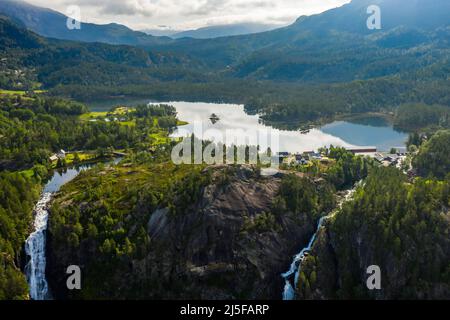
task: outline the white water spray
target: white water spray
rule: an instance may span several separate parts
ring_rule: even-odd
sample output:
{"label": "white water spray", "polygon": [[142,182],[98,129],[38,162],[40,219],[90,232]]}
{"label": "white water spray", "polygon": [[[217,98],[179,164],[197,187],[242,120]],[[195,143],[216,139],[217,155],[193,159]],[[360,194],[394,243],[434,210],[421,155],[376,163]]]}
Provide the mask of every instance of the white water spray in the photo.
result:
{"label": "white water spray", "polygon": [[27,238],[25,245],[25,251],[30,260],[26,266],[25,271],[30,289],[30,297],[34,300],[44,300],[50,298],[49,294],[48,285],[45,275],[46,265],[46,256],[45,252],[46,248],[46,232],[48,224],[48,216],[47,205],[51,199],[51,193],[44,193],[38,202],[34,210],[35,215],[34,228],[34,232]]}
{"label": "white water spray", "polygon": [[[307,247],[303,248],[294,258],[289,270],[285,273],[281,274],[285,281],[285,285],[284,290],[282,296],[283,300],[293,300],[295,297],[295,289],[293,288],[297,285],[301,271],[302,263],[306,257],[310,252],[319,232],[323,225],[325,221],[335,216],[339,211],[344,203],[352,199],[357,187],[361,185],[363,181],[359,181],[353,189],[347,191],[347,193],[343,199],[339,204],[337,209],[327,216],[322,217],[319,221],[318,226],[309,243]],[[294,280],[293,282],[294,286],[291,283],[290,279],[294,274]]]}

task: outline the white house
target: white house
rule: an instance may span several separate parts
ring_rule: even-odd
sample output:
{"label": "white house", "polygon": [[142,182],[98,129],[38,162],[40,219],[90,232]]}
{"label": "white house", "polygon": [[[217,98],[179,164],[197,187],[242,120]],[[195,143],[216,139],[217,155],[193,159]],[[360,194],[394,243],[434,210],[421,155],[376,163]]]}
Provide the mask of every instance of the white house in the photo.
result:
{"label": "white house", "polygon": [[57,157],[60,159],[65,159],[66,157],[66,152],[62,149],[57,153]]}

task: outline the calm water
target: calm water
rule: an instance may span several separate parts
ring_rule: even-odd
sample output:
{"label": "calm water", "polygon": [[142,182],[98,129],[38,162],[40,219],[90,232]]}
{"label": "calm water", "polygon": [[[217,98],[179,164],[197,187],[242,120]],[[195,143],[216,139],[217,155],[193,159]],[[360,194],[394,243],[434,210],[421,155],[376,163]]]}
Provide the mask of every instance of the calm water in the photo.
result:
{"label": "calm water", "polygon": [[394,130],[392,126],[383,117],[368,117],[363,119],[358,119],[357,122],[337,121],[324,126],[320,129],[325,133],[338,137],[352,144],[360,146],[376,146],[379,151],[388,151],[393,147],[404,147],[409,135],[406,133]]}
{"label": "calm water", "polygon": [[[302,134],[298,131],[277,130],[273,129],[280,137],[280,146],[278,151],[301,152],[315,150],[321,147],[330,145],[346,147],[377,147],[379,151],[388,151],[393,147],[399,147],[404,146],[407,139],[406,133],[396,131],[384,118],[370,116],[350,121],[336,121],[319,128],[311,130],[308,134]],[[173,137],[186,136],[194,131],[194,122],[201,122],[204,138],[212,140],[216,134],[211,129],[219,130],[224,136],[227,129],[262,130],[271,128],[261,123],[258,115],[250,115],[245,112],[243,105],[230,104],[178,102],[160,102],[173,105],[177,110],[179,119],[189,122],[188,126],[183,126],[174,132]],[[109,110],[113,107],[120,104],[133,105],[148,103],[148,100],[117,99],[98,103],[92,103],[88,104],[92,111],[102,111]],[[220,119],[217,123],[213,124],[210,119],[213,112]],[[224,142],[225,138],[215,137],[214,141]]]}
{"label": "calm water", "polygon": [[[346,147],[375,146],[381,151],[387,151],[392,147],[400,147],[405,145],[407,134],[395,131],[391,125],[382,118],[374,117],[369,117],[362,119],[358,119],[358,124],[345,121],[337,121],[318,129],[314,129],[306,134],[302,134],[298,131],[273,130],[279,134],[280,146],[278,151],[301,152],[315,150],[321,147],[330,145]],[[172,135],[176,137],[190,135],[194,130],[194,122],[201,123],[204,132],[206,131],[204,138],[213,139],[216,135],[214,129],[223,132],[229,129],[258,130],[266,130],[270,128],[261,123],[258,115],[249,115],[245,113],[243,105],[204,103],[172,102],[167,102],[177,109],[179,119],[189,122],[189,125],[180,127]],[[212,114],[217,115],[220,120],[214,125],[210,119]],[[215,141],[225,142],[220,137],[215,137]]]}
{"label": "calm water", "polygon": [[[88,163],[63,169],[55,170],[52,177],[46,184],[44,188],[44,193],[54,193],[58,192],[61,187],[75,178],[82,172],[92,168],[100,162],[95,162],[93,163]],[[121,158],[115,158],[115,159],[108,161],[109,160],[103,161],[101,163],[107,164],[111,163],[116,164],[120,162]]]}

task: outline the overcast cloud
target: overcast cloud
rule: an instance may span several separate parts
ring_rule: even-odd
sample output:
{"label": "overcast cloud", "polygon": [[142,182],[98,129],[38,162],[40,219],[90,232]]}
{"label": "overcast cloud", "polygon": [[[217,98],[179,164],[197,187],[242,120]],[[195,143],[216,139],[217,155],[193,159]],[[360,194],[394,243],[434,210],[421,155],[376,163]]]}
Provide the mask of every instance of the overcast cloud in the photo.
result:
{"label": "overcast cloud", "polygon": [[285,25],[291,23],[301,15],[308,15],[321,12],[350,2],[350,0],[50,0],[28,0],[27,2],[37,5],[51,8],[65,14],[69,5],[79,5],[82,11],[82,22],[104,23],[115,22],[123,24],[135,29],[161,28],[167,26],[173,29],[181,30],[197,28],[210,25],[227,24],[241,22],[256,22]]}

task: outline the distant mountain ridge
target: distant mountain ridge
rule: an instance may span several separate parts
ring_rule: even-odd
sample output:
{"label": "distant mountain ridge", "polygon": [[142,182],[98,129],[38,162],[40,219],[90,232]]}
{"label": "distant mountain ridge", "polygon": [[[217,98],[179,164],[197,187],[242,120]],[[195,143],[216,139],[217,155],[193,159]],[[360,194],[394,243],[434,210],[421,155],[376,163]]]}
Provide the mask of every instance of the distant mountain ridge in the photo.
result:
{"label": "distant mountain ridge", "polygon": [[[31,30],[45,37],[86,42],[101,42],[111,44],[123,44],[148,48],[167,49],[178,51],[205,59],[206,54],[210,55],[214,61],[223,60],[223,64],[227,65],[256,50],[271,46],[298,46],[303,44],[307,37],[327,38],[339,36],[335,32],[363,36],[379,33],[383,33],[399,27],[411,29],[430,31],[450,25],[450,1],[446,0],[355,0],[345,5],[311,16],[302,16],[294,23],[286,27],[273,30],[274,26],[254,24],[238,24],[226,26],[214,26],[176,33],[169,32],[170,36],[179,40],[166,37],[152,36],[142,32],[132,30],[122,25],[114,23],[102,25],[83,23],[81,30],[70,30],[66,28],[67,17],[63,14],[52,10],[34,6],[22,1],[12,0],[0,0],[0,12],[22,23]],[[378,5],[381,10],[381,30],[369,30],[366,23],[369,16],[366,9],[372,5]]]}
{"label": "distant mountain ridge", "polygon": [[[66,20],[65,16],[56,12],[8,0],[1,3],[7,14],[38,33],[64,32],[53,37],[67,37],[71,40],[90,42],[105,42],[109,44],[126,44],[143,49],[155,65],[163,65],[168,68],[163,71],[159,68],[154,70],[163,80],[179,80],[189,74],[190,80],[214,76],[245,79],[317,83],[329,83],[371,79],[389,76],[411,74],[421,69],[425,74],[444,76],[438,71],[448,65],[450,9],[450,0],[354,0],[350,3],[317,15],[301,17],[292,25],[274,30],[253,34],[207,39],[182,38],[177,40],[161,37],[152,37],[116,24],[111,24],[103,26],[84,24],[79,33],[59,27]],[[382,30],[368,30],[366,22],[368,18],[367,7],[374,4],[381,8]],[[51,28],[51,23],[57,21],[58,27]],[[41,25],[47,18],[51,20],[47,25]],[[10,8],[19,8],[16,12]],[[114,48],[104,49],[114,51]]]}
{"label": "distant mountain ridge", "polygon": [[103,25],[88,23],[82,23],[80,30],[69,30],[66,25],[67,23],[67,16],[54,10],[38,7],[27,3],[23,1],[9,0],[0,0],[0,13],[22,22],[26,27],[44,37],[68,40],[88,42],[100,42],[110,44],[121,44],[137,46],[146,46],[157,45],[169,42],[172,39],[165,37],[154,37],[138,31],[134,31],[125,26],[114,23]]}
{"label": "distant mountain ridge", "polygon": [[210,26],[201,28],[194,30],[189,30],[172,34],[171,37],[175,39],[184,38],[186,37],[198,39],[211,39],[221,37],[233,36],[251,34],[263,32],[273,30],[278,28],[281,26],[277,25],[256,23],[235,23],[237,24],[222,25]]}
{"label": "distant mountain ridge", "polygon": [[369,16],[367,9],[374,4],[380,8],[381,18],[381,32],[402,26],[409,28],[430,30],[449,25],[450,21],[450,1],[446,0],[353,0],[352,2],[337,8],[326,11],[320,14],[299,18],[290,28],[316,31],[333,30],[361,34],[370,34],[374,31],[367,28],[367,20]]}

